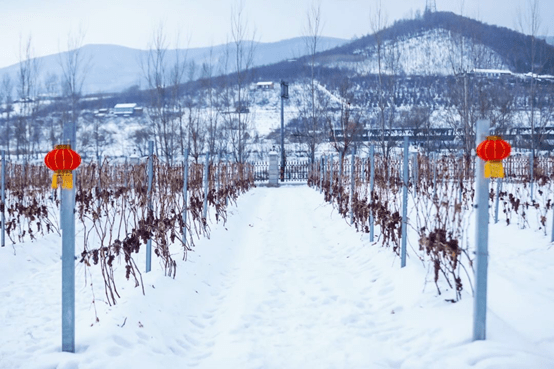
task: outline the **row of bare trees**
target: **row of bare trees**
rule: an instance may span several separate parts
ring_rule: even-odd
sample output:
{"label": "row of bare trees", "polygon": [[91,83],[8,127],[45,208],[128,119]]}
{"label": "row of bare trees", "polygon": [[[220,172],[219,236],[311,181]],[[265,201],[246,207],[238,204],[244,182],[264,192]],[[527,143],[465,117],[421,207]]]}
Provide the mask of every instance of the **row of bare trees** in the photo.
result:
{"label": "row of bare trees", "polygon": [[[204,152],[225,154],[242,163],[248,159],[256,136],[249,108],[255,46],[255,31],[251,31],[245,16],[243,5],[232,8],[230,37],[226,51],[216,61],[213,52],[201,66],[189,61],[177,38],[173,46],[162,24],[153,31],[147,56],[140,61],[148,94],[145,118],[140,120],[142,127],[131,136],[141,153],[145,153],[146,141],[154,139],[156,153],[170,164],[187,149],[197,162]],[[430,128],[439,110],[423,105],[399,108],[398,96],[403,88],[406,58],[403,54],[402,38],[392,33],[379,0],[369,20],[374,44],[353,70],[325,79],[319,75],[322,64],[319,54],[323,29],[321,6],[314,2],[307,11],[305,31],[306,47],[304,61],[305,73],[296,83],[299,92],[293,99],[298,113],[296,126],[290,139],[304,145],[312,162],[320,144],[328,140],[330,132],[334,150],[343,155],[360,144],[359,137],[364,128],[378,128],[382,133],[379,148],[387,158],[394,144],[384,138],[388,129],[403,126]],[[529,0],[529,12],[519,20],[521,30],[529,34],[530,76],[526,81],[492,81],[472,75],[472,71],[499,65],[499,57],[483,46],[478,32],[449,32],[449,46],[443,51],[453,77],[448,80],[446,103],[440,110],[440,120],[454,128],[464,128],[460,140],[465,157],[469,161],[474,144],[472,139],[475,122],[481,117],[490,118],[493,128],[500,129],[516,125],[529,125],[533,128],[544,127],[554,120],[554,100],[546,97],[536,79],[544,62],[537,46],[540,29],[540,14],[537,0]],[[67,50],[60,58],[60,77],[49,74],[41,85],[38,81],[40,66],[33,54],[31,39],[22,43],[18,77],[16,81],[5,75],[0,86],[0,102],[4,105],[2,139],[7,152],[28,158],[36,157],[44,137],[52,145],[65,137],[75,141],[78,125],[86,125],[80,136],[82,146],[93,147],[98,157],[104,145],[114,141],[98,117],[82,118],[81,111],[82,86],[91,62],[82,53],[84,31],[68,37]],[[61,94],[61,115],[47,120],[37,115],[41,105],[40,94],[45,92],[49,95]],[[369,90],[361,91],[351,77],[371,75],[375,78]],[[422,53],[429,53],[427,63],[431,63],[432,37],[428,37]],[[541,137],[533,137],[529,146],[534,150],[539,146]],[[428,9],[423,17],[433,17]],[[20,102],[14,105],[14,96]],[[338,128],[340,136],[333,134]]]}
{"label": "row of bare trees", "polygon": [[[194,61],[188,62],[186,52],[181,50],[177,42],[175,50],[170,50],[167,35],[162,25],[154,31],[146,60],[140,61],[149,92],[148,119],[143,130],[151,137],[155,139],[156,152],[170,164],[177,155],[184,155],[185,149],[189,150],[191,156],[197,161],[202,154],[208,152],[229,155],[237,162],[245,162],[249,155],[249,143],[253,137],[252,118],[248,109],[250,97],[249,87],[252,77],[255,32],[251,33],[241,4],[232,10],[231,29],[231,39],[220,60],[214,60],[212,50],[207,61],[198,67]],[[188,87],[184,88],[185,81]]]}
{"label": "row of bare trees", "polygon": [[[48,142],[52,145],[63,139],[64,128],[67,132],[66,139],[70,140],[76,145],[75,133],[80,112],[79,103],[82,96],[82,88],[91,60],[86,60],[82,52],[85,33],[82,29],[75,33],[69,33],[67,40],[67,50],[59,55],[60,75],[50,74],[42,78],[40,61],[35,55],[32,37],[20,38],[19,57],[18,69],[15,75],[4,74],[1,79],[0,90],[0,118],[2,134],[1,142],[8,156],[15,155],[18,159],[23,158],[27,160],[38,157],[39,153],[45,149],[44,142]],[[52,97],[57,97],[59,113],[58,119],[50,119],[50,125],[46,124],[44,117],[40,116],[40,109],[44,107],[47,101],[52,104]]]}
{"label": "row of bare trees", "polygon": [[[201,66],[187,60],[186,50],[181,49],[178,36],[173,49],[162,23],[154,30],[146,57],[140,60],[148,95],[145,119],[138,119],[142,126],[131,135],[140,151],[144,153],[147,141],[154,139],[156,153],[170,163],[187,149],[196,160],[205,152],[218,153],[229,156],[239,162],[246,162],[251,152],[250,144],[255,136],[249,106],[255,46],[255,31],[251,31],[241,2],[232,9],[230,39],[223,55],[217,61],[212,54]],[[2,142],[8,153],[27,159],[38,157],[38,153],[45,150],[44,143],[54,144],[69,139],[77,147],[77,131],[79,130],[79,144],[87,149],[93,148],[97,157],[103,152],[103,146],[113,141],[110,130],[103,126],[103,120],[94,114],[82,115],[82,87],[91,61],[86,59],[82,49],[85,33],[69,34],[66,52],[60,54],[60,75],[41,76],[39,59],[34,56],[31,36],[26,42],[22,42],[18,76],[17,80],[7,74],[2,77],[0,88],[0,119],[3,131]],[[49,103],[55,101],[58,112],[46,118],[37,114],[45,105],[45,99],[50,99]],[[15,149],[9,145],[15,143]]]}

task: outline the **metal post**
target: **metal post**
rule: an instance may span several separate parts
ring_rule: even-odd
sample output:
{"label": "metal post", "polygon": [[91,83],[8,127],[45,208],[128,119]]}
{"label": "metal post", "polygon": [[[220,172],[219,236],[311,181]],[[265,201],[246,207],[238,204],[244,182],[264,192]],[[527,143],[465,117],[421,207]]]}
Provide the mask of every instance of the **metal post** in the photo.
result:
{"label": "metal post", "polygon": [[189,152],[188,147],[185,151],[184,156],[184,181],[183,192],[184,202],[182,218],[183,220],[183,244],[185,247],[186,243],[186,233],[187,217],[188,189],[188,156]]}
{"label": "metal post", "polygon": [[325,183],[327,176],[327,156],[324,156],[323,161],[323,179],[322,188]]}
{"label": "metal post", "polygon": [[331,155],[330,160],[330,192],[329,190],[331,196],[333,192],[333,158]]}
{"label": "metal post", "polygon": [[203,217],[205,221],[207,217],[207,202],[209,187],[209,178],[208,174],[209,172],[209,153],[206,153],[205,164],[203,176],[204,199],[203,202]]}
{"label": "metal post", "polygon": [[402,229],[401,240],[402,238],[401,247],[401,268],[405,267],[406,263],[407,231],[407,202],[408,196],[409,164],[408,156],[409,154],[409,143],[408,136],[404,136],[404,152],[403,175],[403,189],[402,212]]}
{"label": "metal post", "polygon": [[464,173],[464,165],[463,167],[464,162],[463,153],[459,153],[460,157],[459,169],[460,177],[459,185],[458,198],[458,203],[461,204],[462,202],[463,181]]}
{"label": "metal post", "polygon": [[531,150],[530,157],[530,198],[532,202],[534,198],[534,150]]}
{"label": "metal post", "polygon": [[[229,172],[231,169],[232,172],[232,167],[230,168],[231,164],[230,160],[229,159],[229,154],[227,154],[226,157],[226,168],[225,175],[226,173],[226,178],[228,178]],[[228,196],[226,194],[225,201],[225,206],[227,207],[229,202],[228,200]],[[228,185],[227,181],[226,180],[226,185]]]}
{"label": "metal post", "polygon": [[495,203],[495,216],[494,220],[495,224],[498,223],[499,203],[500,193],[502,190],[502,182],[503,182],[502,178],[497,178],[497,187]]}
{"label": "metal post", "polygon": [[[392,166],[390,162],[387,163],[386,160],[385,162],[387,169],[387,184],[390,188],[391,169]],[[384,156],[384,153],[383,154]]]}
{"label": "metal post", "polygon": [[418,172],[418,155],[417,153],[413,153],[412,156],[412,168],[413,166],[412,172],[413,184],[414,194],[415,194],[417,190]]}
{"label": "metal post", "polygon": [[280,181],[284,183],[284,166],[285,166],[284,162],[285,158],[284,149],[284,99],[281,95],[281,155],[280,176]]}
{"label": "metal post", "polygon": [[[154,144],[153,140],[148,142],[149,146],[148,173],[148,219],[152,215],[153,217],[152,196],[152,192],[153,170],[153,160]],[[152,241],[150,237],[147,242],[146,255],[146,273],[151,272],[151,261],[152,245]]]}
{"label": "metal post", "polygon": [[281,80],[281,158],[280,179],[282,183],[284,180],[284,175],[286,162],[285,161],[284,136],[284,99],[289,99],[288,90],[288,85],[285,81]]}
{"label": "metal post", "polygon": [[437,173],[437,168],[438,164],[437,155],[436,153],[433,153],[432,157],[434,162],[433,179],[433,200],[434,202],[437,198],[437,189],[436,191],[437,185],[437,179],[436,181]]}
{"label": "metal post", "polygon": [[354,189],[354,185],[355,159],[355,151],[356,150],[352,149],[351,159],[350,178],[349,204],[350,212],[350,223],[352,226],[353,222],[353,205]]}
{"label": "metal post", "polygon": [[124,182],[124,186],[127,187],[128,185],[128,159],[126,155],[125,160],[125,162],[124,167],[125,165],[124,172],[124,177],[125,175]]}
{"label": "metal post", "polygon": [[5,154],[5,150],[2,150],[2,161],[1,166],[2,164],[1,173],[1,201],[2,205],[1,220],[1,247],[5,247],[5,169],[6,165]]}
{"label": "metal post", "polygon": [[554,242],[554,208],[553,206],[553,210],[552,225],[551,240],[551,242]]}
{"label": "metal post", "polygon": [[319,185],[320,193],[322,193],[323,186],[323,182],[324,174],[323,175],[324,159],[322,155],[319,160]]}
{"label": "metal post", "polygon": [[[341,186],[342,188],[343,178],[342,180],[343,170],[343,163],[344,159],[343,157],[343,153],[341,152],[339,156],[339,170],[338,177],[337,182],[338,180],[338,184],[339,190]],[[339,203],[341,202],[340,193],[339,191],[338,195],[338,199]]]}
{"label": "metal post", "polygon": [[75,186],[71,189],[61,189],[62,207],[61,205],[62,241],[62,351],[67,352],[75,352],[75,220],[74,210],[75,204]]}
{"label": "metal post", "polygon": [[[375,174],[374,155],[374,146],[375,145],[371,144],[370,149],[370,202],[371,208],[373,208],[374,198],[373,191],[374,193],[374,178]],[[374,242],[374,224],[373,209],[372,211],[371,209],[369,218],[370,236],[370,242]]]}
{"label": "metal post", "polygon": [[221,153],[219,153],[218,156],[217,162],[216,181],[216,188],[217,194],[219,194],[220,188],[220,179],[221,171],[220,173],[221,163]]}
{"label": "metal post", "polygon": [[101,202],[101,198],[100,194],[101,190],[101,183],[102,163],[102,157],[100,154],[98,157],[97,155],[98,172],[97,197],[97,206],[100,207]]}
{"label": "metal post", "polygon": [[[476,276],[474,305],[473,340],[484,340],[486,337],[486,320],[487,298],[487,280],[488,258],[488,220],[489,216],[488,207],[488,201],[489,195],[488,191],[489,185],[489,179],[484,177],[484,162],[476,157],[476,205],[474,205],[476,209],[476,266],[475,270]],[[485,140],[490,128],[490,120],[478,120],[476,130],[476,146],[481,142]]]}

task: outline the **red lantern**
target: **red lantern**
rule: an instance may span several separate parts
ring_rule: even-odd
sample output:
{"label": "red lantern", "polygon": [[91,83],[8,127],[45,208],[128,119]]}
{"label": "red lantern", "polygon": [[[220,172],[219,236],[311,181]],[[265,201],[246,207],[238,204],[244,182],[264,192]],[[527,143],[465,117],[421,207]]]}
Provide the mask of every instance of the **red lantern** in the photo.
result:
{"label": "red lantern", "polygon": [[44,161],[47,167],[55,172],[52,183],[52,188],[58,188],[59,182],[59,178],[61,175],[62,183],[62,189],[71,189],[73,186],[72,170],[76,169],[81,164],[81,157],[76,152],[71,149],[70,145],[56,145],[54,150],[53,150],[47,154]]}
{"label": "red lantern", "polygon": [[485,141],[479,144],[476,150],[477,155],[482,159],[486,161],[484,173],[485,178],[504,178],[504,172],[502,164],[502,160],[508,157],[511,151],[511,146],[499,136],[487,136]]}

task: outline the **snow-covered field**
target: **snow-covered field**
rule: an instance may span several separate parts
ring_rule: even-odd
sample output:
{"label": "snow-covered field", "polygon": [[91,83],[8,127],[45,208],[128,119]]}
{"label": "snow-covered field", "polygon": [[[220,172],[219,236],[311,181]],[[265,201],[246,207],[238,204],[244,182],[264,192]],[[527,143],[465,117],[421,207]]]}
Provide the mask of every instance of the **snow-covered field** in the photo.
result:
{"label": "snow-covered field", "polygon": [[[187,261],[179,261],[175,280],[163,276],[163,268],[155,262],[151,273],[143,274],[146,296],[131,283],[121,280],[118,285],[121,298],[116,306],[107,307],[98,268],[93,267],[90,274],[77,262],[76,354],[61,353],[61,285],[60,238],[55,234],[36,242],[0,248],[0,328],[0,368],[400,368],[554,368],[554,250],[543,232],[490,224],[488,340],[471,342],[472,302],[471,290],[467,287],[460,302],[453,304],[436,295],[431,276],[417,259],[408,257],[408,266],[402,270],[392,251],[369,243],[367,234],[358,233],[341,218],[316,190],[303,186],[284,186],[279,188],[258,187],[239,198],[237,207],[230,207],[228,224],[212,224],[211,238],[198,240]],[[144,254],[138,254],[137,263],[144,265]],[[408,250],[417,246],[411,238]],[[96,308],[100,322],[94,321]]]}

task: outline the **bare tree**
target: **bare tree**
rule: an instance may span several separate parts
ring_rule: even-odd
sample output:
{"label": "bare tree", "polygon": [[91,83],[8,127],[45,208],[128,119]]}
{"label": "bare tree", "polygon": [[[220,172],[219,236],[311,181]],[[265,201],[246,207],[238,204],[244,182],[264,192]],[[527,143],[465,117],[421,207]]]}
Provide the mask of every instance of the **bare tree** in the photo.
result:
{"label": "bare tree", "polygon": [[77,147],[77,138],[78,122],[80,114],[79,100],[81,99],[83,86],[87,72],[91,66],[91,60],[86,58],[82,49],[86,33],[81,27],[75,35],[71,32],[68,34],[66,47],[68,51],[59,54],[59,64],[61,68],[62,91],[66,106],[66,114],[64,115],[67,120],[63,121],[64,128],[71,132],[71,140],[73,145]]}
{"label": "bare tree", "polygon": [[[470,23],[460,23],[457,29],[450,32],[450,46],[446,56],[455,78],[448,85],[449,98],[451,105],[447,119],[453,128],[462,128],[462,133],[460,137],[463,153],[466,163],[465,167],[469,170],[472,157],[472,151],[475,147],[474,136],[474,127],[479,118],[489,118],[496,124],[501,116],[507,117],[510,113],[507,109],[511,106],[510,101],[509,90],[496,98],[496,87],[501,81],[494,81],[478,73],[484,69],[498,69],[503,67],[503,61],[489,48],[484,45],[479,30],[472,28]],[[460,11],[463,15],[465,2],[461,1]],[[500,116],[498,109],[504,109]]]}
{"label": "bare tree", "polygon": [[397,120],[397,112],[394,98],[396,93],[397,85],[395,77],[401,72],[400,65],[400,50],[396,38],[390,34],[385,37],[385,32],[387,25],[387,16],[382,7],[381,1],[379,0],[374,11],[370,20],[370,26],[373,33],[375,48],[374,56],[377,63],[377,94],[378,124],[381,131],[381,149],[384,156],[388,159],[393,142],[385,139],[385,132],[393,128]]}
{"label": "bare tree", "polygon": [[[362,115],[360,109],[351,105],[354,98],[353,89],[353,85],[348,77],[341,76],[335,83],[336,85],[334,89],[340,100],[339,107],[339,114],[337,120],[331,119],[327,119],[327,124],[331,133],[331,144],[339,154],[343,157],[360,142],[361,136],[363,132]],[[339,164],[342,166],[342,162]]]}
{"label": "bare tree", "polygon": [[[538,37],[541,31],[542,20],[540,14],[540,4],[539,0],[527,0],[525,10],[518,11],[518,26],[521,32],[528,35],[526,49],[528,53],[529,62],[530,82],[527,91],[529,96],[528,100],[529,104],[528,109],[528,119],[531,130],[531,149],[534,155],[538,145],[537,138],[535,132],[537,118],[536,113],[537,88],[536,79],[536,74],[540,72],[545,61],[540,57],[538,45],[539,41]],[[542,109],[538,109],[539,120],[542,120],[540,116]]]}
{"label": "bare tree", "polygon": [[221,76],[218,80],[218,84],[217,89],[218,93],[217,102],[218,110],[220,114],[222,123],[220,129],[221,146],[220,151],[227,155],[231,153],[231,146],[229,142],[230,133],[233,127],[232,104],[232,95],[233,95],[231,78],[230,77],[231,51],[229,45],[229,41],[228,43],[219,59],[219,73]]}
{"label": "bare tree", "polygon": [[182,86],[186,68],[186,54],[179,47],[179,37],[176,38],[176,46],[173,64],[170,64],[169,45],[163,24],[160,24],[153,32],[152,38],[147,47],[148,51],[145,57],[140,62],[143,75],[146,81],[150,95],[150,103],[147,109],[148,116],[153,128],[156,153],[160,153],[168,163],[172,162],[180,140],[182,152],[184,147],[183,135],[176,136],[178,129],[178,124],[182,125],[184,112],[182,102]]}
{"label": "bare tree", "polygon": [[415,134],[422,136],[426,138],[425,142],[422,145],[427,152],[430,152],[433,148],[430,141],[430,137],[431,121],[430,119],[432,112],[431,108],[426,106],[420,105],[414,105],[408,110],[401,113],[401,120],[406,128],[414,129]]}
{"label": "bare tree", "polygon": [[[207,131],[203,121],[202,120],[200,114],[200,108],[198,98],[191,89],[187,94],[185,98],[185,105],[188,115],[188,145],[190,154],[194,159],[197,164],[199,159],[204,151],[206,142],[206,135]],[[196,78],[197,68],[195,61],[191,61],[189,65],[188,77],[189,81],[193,81]]]}
{"label": "bare tree", "polygon": [[[231,21],[232,58],[233,56],[232,69],[234,80],[234,92],[231,97],[234,104],[236,116],[232,117],[228,122],[227,130],[234,157],[237,162],[243,162],[247,159],[248,153],[248,143],[252,135],[251,119],[249,111],[249,86],[251,77],[255,48],[254,42],[256,35],[254,30],[251,34],[248,28],[248,23],[244,17],[243,13],[244,9],[241,2],[237,6],[232,8]],[[251,36],[251,40],[246,39]]]}
{"label": "bare tree", "polygon": [[297,101],[299,119],[301,123],[294,134],[307,146],[311,164],[315,161],[315,152],[326,136],[324,131],[325,123],[323,118],[325,106],[325,98],[316,80],[315,70],[316,64],[316,57],[321,39],[321,35],[323,27],[321,19],[321,5],[314,2],[311,5],[306,14],[306,24],[304,32],[306,43],[306,48],[309,64],[308,66],[309,70],[306,82],[302,84],[303,90]]}
{"label": "bare tree", "polygon": [[141,60],[142,71],[146,80],[150,95],[150,104],[147,109],[148,115],[153,127],[155,142],[155,150],[158,154],[161,150],[167,161],[169,161],[170,151],[169,153],[170,115],[167,107],[168,99],[168,95],[167,56],[168,44],[162,23],[153,31],[152,38],[147,47],[148,52],[145,59]]}
{"label": "bare tree", "polygon": [[0,96],[1,94],[0,102],[0,107],[3,102],[5,105],[4,111],[6,116],[4,128],[4,132],[5,148],[9,159],[10,156],[10,143],[11,122],[10,118],[13,111],[13,85],[10,77],[8,74],[4,74],[2,79],[2,83],[0,87]]}
{"label": "bare tree", "polygon": [[[113,136],[115,132],[105,126],[104,122],[105,116],[98,114],[87,114],[82,117],[83,125],[80,136],[81,140],[81,151],[86,152],[92,152],[97,159],[102,155],[107,147],[115,143],[115,140]],[[100,98],[94,102],[93,106],[98,109],[104,107],[104,101],[101,95]]]}
{"label": "bare tree", "polygon": [[[183,117],[185,113],[184,107],[182,102],[183,94],[183,85],[186,72],[187,62],[186,48],[184,52],[180,49],[180,35],[178,34],[176,38],[175,47],[175,60],[170,69],[171,99],[170,103],[173,113],[171,119],[170,156],[172,162],[178,146],[181,148],[181,155],[184,155],[185,141],[183,125]],[[179,128],[179,145],[177,145],[176,134],[177,128]]]}
{"label": "bare tree", "polygon": [[207,144],[209,152],[214,153],[221,151],[221,143],[219,141],[220,130],[219,123],[221,113],[219,109],[217,109],[218,103],[214,83],[214,73],[213,48],[210,48],[209,57],[207,62],[203,63],[201,70],[201,75],[203,91],[204,92],[201,97],[202,104],[205,108],[205,113],[204,120],[207,130]]}
{"label": "bare tree", "polygon": [[37,136],[38,128],[35,123],[33,118],[38,108],[37,91],[37,87],[39,64],[37,60],[34,56],[34,51],[32,45],[32,38],[30,35],[25,42],[20,36],[20,42],[18,79],[17,92],[21,106],[19,114],[15,122],[14,129],[14,137],[16,140],[16,153],[18,160],[21,153],[25,153],[27,160],[32,153],[30,144],[32,139]]}

